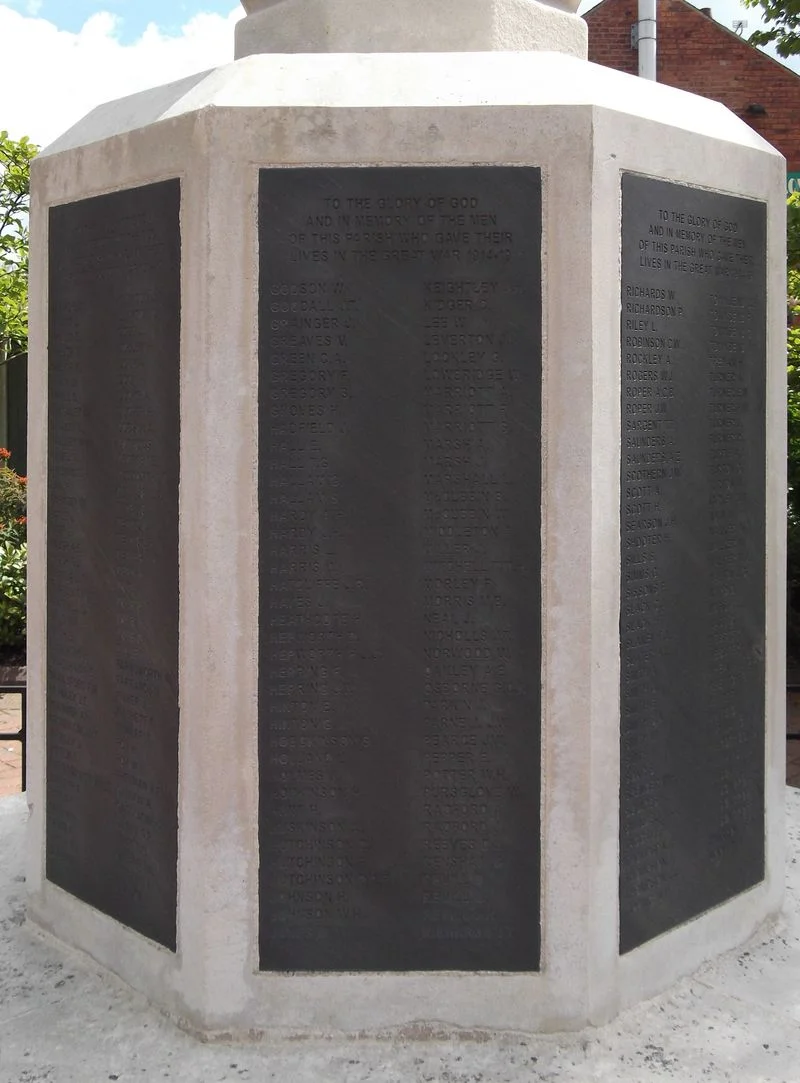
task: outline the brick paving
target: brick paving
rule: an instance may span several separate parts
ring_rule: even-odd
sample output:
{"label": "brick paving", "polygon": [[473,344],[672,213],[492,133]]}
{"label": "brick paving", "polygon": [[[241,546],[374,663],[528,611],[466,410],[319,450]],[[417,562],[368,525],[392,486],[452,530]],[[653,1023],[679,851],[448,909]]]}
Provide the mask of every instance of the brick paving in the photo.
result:
{"label": "brick paving", "polygon": [[[800,740],[794,740],[788,739],[787,744],[786,780],[788,785],[800,787]],[[800,734],[800,691],[791,690],[787,694],[787,734]]]}
{"label": "brick paving", "polygon": [[[0,798],[21,792],[21,742],[0,738]],[[0,694],[0,733],[14,732],[20,728],[20,697],[15,694]]]}
{"label": "brick paving", "polygon": [[787,741],[787,764],[786,766],[787,784],[796,787],[800,787],[800,741]]}

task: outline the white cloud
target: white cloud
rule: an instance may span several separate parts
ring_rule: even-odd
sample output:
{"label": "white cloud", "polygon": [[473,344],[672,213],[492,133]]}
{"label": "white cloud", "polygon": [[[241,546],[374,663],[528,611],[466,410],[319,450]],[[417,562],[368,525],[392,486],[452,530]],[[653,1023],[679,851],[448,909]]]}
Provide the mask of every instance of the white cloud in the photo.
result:
{"label": "white cloud", "polygon": [[210,14],[198,14],[185,23],[179,36],[167,36],[152,23],[137,41],[124,46],[118,39],[116,17],[104,11],[91,16],[78,34],[63,31],[47,20],[24,15],[0,3],[0,39],[3,43],[3,61],[0,88],[0,129],[7,129],[14,139],[27,134],[34,142],[45,146],[98,104],[223,64],[233,59],[233,26],[243,12],[239,6],[227,17]]}

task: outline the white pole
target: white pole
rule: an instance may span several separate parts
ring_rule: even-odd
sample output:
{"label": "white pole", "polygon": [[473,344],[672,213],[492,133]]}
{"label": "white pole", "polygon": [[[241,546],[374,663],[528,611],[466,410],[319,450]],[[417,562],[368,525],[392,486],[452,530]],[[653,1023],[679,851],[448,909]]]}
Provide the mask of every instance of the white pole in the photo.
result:
{"label": "white pole", "polygon": [[657,25],[656,21],[657,5],[657,0],[638,0],[638,54],[639,58],[638,71],[640,77],[652,80],[657,80],[656,61],[656,45]]}

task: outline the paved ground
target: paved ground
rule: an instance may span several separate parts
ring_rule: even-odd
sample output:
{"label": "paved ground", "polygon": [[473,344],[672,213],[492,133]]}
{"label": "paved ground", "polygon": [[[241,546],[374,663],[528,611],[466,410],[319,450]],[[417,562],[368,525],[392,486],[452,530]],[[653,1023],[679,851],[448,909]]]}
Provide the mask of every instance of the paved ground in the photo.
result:
{"label": "paved ground", "polygon": [[[0,798],[21,792],[21,743],[0,737]],[[0,694],[0,734],[13,733],[19,730],[20,722],[20,695],[13,694]]]}
{"label": "paved ground", "polygon": [[[789,739],[787,743],[787,784],[800,788],[800,739],[796,740]],[[800,691],[790,691],[787,696],[787,734],[800,734]],[[800,1081],[800,1069],[797,1076]]]}
{"label": "paved ground", "polygon": [[205,1045],[180,1032],[137,995],[98,971],[90,962],[37,935],[24,924],[25,890],[22,859],[27,808],[23,796],[0,798],[0,1083],[102,1083],[106,1080],[191,1083],[475,1083],[799,1083],[800,1072],[800,790],[787,788],[788,861],[786,906],[778,919],[764,927],[748,944],[705,967],[657,999],[626,1013],[610,1026],[567,1035],[496,1033],[466,1040],[455,1035],[425,1041],[340,1039]]}

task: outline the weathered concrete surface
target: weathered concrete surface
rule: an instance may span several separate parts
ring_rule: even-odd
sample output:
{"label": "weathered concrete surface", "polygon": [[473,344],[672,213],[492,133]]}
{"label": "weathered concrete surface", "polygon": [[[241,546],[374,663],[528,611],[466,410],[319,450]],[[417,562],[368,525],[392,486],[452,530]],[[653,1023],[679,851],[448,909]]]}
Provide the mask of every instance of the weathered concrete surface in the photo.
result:
{"label": "weathered concrete surface", "polygon": [[261,53],[322,53],[469,52],[481,50],[525,51],[546,49],[586,58],[588,49],[587,24],[575,14],[578,0],[445,0],[396,0],[391,4],[376,5],[375,0],[243,0],[248,15],[235,25],[235,58]]}
{"label": "weathered concrete surface", "polygon": [[787,790],[788,861],[786,903],[782,914],[739,951],[727,954],[656,999],[623,1014],[612,1025],[575,1034],[542,1036],[519,1033],[392,1034],[381,1040],[312,1040],[205,1045],[175,1028],[140,997],[87,962],[28,930],[24,921],[23,843],[27,811],[24,796],[0,799],[0,1083],[100,1083],[107,1080],[179,1080],[183,1083],[229,1083],[245,1081],[292,1083],[417,1083],[589,1083],[646,1083],[650,1081],[764,1083],[798,1083],[800,1067],[800,790]]}

